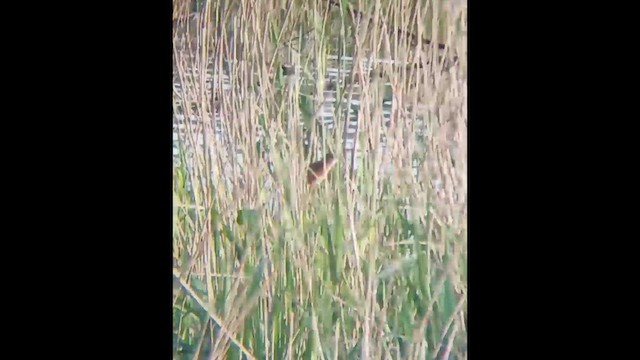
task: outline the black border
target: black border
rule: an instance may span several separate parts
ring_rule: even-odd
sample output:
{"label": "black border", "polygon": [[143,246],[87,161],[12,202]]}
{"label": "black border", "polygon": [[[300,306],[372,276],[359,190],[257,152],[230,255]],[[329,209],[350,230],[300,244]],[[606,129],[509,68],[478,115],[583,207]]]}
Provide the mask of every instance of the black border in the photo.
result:
{"label": "black border", "polygon": [[9,58],[25,62],[35,59],[37,63],[21,72],[21,82],[39,91],[21,92],[20,97],[27,98],[27,116],[11,123],[25,127],[12,136],[23,138],[29,133],[28,147],[35,149],[35,155],[28,155],[23,144],[15,153],[29,173],[20,170],[15,195],[23,198],[14,204],[29,203],[23,212],[14,212],[27,221],[24,225],[12,224],[12,228],[28,230],[22,238],[25,249],[13,254],[26,254],[15,258],[26,273],[34,267],[40,270],[21,277],[19,283],[35,293],[18,298],[21,308],[36,315],[35,320],[21,321],[27,328],[20,336],[29,339],[29,348],[15,347],[23,352],[63,350],[64,354],[88,357],[170,359],[172,351],[172,0],[157,2],[52,4],[50,9],[38,5],[38,15],[29,16],[28,23],[39,28],[24,40],[28,49],[14,50]]}
{"label": "black border", "polygon": [[[116,171],[111,182],[117,190],[112,200],[122,203],[114,219],[121,228],[113,228],[115,243],[112,250],[118,257],[103,260],[118,270],[108,272],[107,276],[118,276],[112,283],[114,294],[113,308],[122,315],[113,317],[114,329],[120,329],[115,336],[119,343],[125,343],[126,357],[137,355],[146,358],[170,358],[172,351],[172,197],[172,88],[173,75],[172,58],[172,1],[165,0],[158,3],[126,4],[137,10],[127,17],[127,23],[132,22],[130,35],[124,34],[116,39],[127,45],[125,50],[133,53],[133,57],[121,58],[120,63],[124,69],[115,68],[114,79],[121,72],[136,80],[125,92],[126,100],[113,115],[127,113],[124,127],[107,132],[108,136],[114,135],[112,143],[122,149],[107,153],[109,157],[114,156],[113,167]],[[128,198],[119,198],[118,193],[130,194]],[[117,168],[123,170],[126,174],[118,174]],[[128,323],[132,325],[130,329],[122,326]],[[123,227],[121,214],[125,213]],[[130,318],[123,324],[122,318]]]}
{"label": "black border", "polygon": [[560,4],[481,2],[469,1],[469,133],[468,152],[469,174],[469,270],[468,319],[469,352],[473,357],[504,358],[509,359],[526,353],[529,357],[546,358],[592,351],[590,343],[571,343],[572,335],[586,331],[589,327],[580,328],[585,313],[577,310],[576,304],[590,298],[578,293],[579,273],[569,274],[570,269],[580,272],[587,271],[579,254],[586,245],[574,243],[588,223],[574,224],[571,219],[590,208],[576,191],[590,175],[578,176],[581,148],[588,139],[581,136],[588,126],[582,119],[589,119],[589,98],[582,95],[591,88],[584,81],[587,74],[578,69],[594,55],[576,51],[577,44],[587,42],[595,29],[577,14],[577,8],[566,9]]}
{"label": "black border", "polygon": [[469,267],[468,322],[469,352],[473,357],[504,358],[518,357],[525,353],[530,356],[542,358],[550,356],[545,345],[551,321],[543,321],[552,313],[542,304],[551,300],[549,290],[553,280],[546,278],[549,268],[544,252],[549,250],[548,238],[550,231],[546,227],[544,210],[555,198],[549,190],[549,147],[553,143],[547,139],[550,109],[546,108],[545,79],[553,81],[547,72],[553,60],[549,55],[553,50],[546,46],[546,32],[542,23],[533,4],[478,3],[469,0],[469,57],[468,78],[469,94],[468,153],[469,175]]}

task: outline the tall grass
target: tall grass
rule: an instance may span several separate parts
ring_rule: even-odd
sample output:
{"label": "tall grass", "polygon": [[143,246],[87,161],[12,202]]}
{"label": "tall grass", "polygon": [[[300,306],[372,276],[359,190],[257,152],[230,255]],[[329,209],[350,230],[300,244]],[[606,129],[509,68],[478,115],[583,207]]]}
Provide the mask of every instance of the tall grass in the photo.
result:
{"label": "tall grass", "polygon": [[[174,107],[178,155],[174,170],[174,359],[466,359],[466,339],[466,4],[431,0],[351,0],[192,1],[174,0]],[[345,81],[335,85],[337,99],[358,99],[357,123],[348,122],[346,105],[336,102],[334,123],[326,127],[319,118],[330,68],[339,65],[335,57],[353,56],[354,67],[345,69]],[[306,186],[306,166],[330,149],[339,160],[328,179],[315,188]],[[390,121],[383,121],[384,100],[392,101]],[[368,58],[393,59],[398,63],[378,62],[365,69]],[[355,150],[345,145],[347,138],[355,140]],[[411,38],[432,40],[431,46]],[[229,84],[225,86],[222,74],[228,74]],[[206,76],[207,65],[216,76]]]}

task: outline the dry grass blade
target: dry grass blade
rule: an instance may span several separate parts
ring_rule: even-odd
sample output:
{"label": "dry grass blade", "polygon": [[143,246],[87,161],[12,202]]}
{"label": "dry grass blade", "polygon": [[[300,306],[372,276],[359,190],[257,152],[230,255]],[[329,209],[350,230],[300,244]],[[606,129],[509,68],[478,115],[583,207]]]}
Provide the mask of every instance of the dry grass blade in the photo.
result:
{"label": "dry grass blade", "polygon": [[238,341],[234,335],[230,333],[224,326],[224,322],[215,314],[209,309],[209,307],[181,277],[178,271],[174,269],[173,274],[182,287],[190,297],[198,303],[198,305],[202,307],[202,309],[206,311],[210,317],[222,330],[229,338],[232,343],[237,346],[248,359],[256,359],[251,353],[242,343]]}

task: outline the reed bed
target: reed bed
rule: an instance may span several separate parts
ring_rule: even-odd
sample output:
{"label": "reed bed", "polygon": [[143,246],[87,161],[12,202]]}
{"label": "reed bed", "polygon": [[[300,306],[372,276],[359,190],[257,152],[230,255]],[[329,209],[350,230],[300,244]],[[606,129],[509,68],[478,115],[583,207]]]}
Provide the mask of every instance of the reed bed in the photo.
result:
{"label": "reed bed", "polygon": [[[174,205],[174,359],[466,359],[467,220],[467,157],[466,2],[421,0],[330,0],[200,1],[174,0],[174,126],[175,130]],[[307,185],[307,166],[329,152],[338,160],[327,178],[315,186]]]}

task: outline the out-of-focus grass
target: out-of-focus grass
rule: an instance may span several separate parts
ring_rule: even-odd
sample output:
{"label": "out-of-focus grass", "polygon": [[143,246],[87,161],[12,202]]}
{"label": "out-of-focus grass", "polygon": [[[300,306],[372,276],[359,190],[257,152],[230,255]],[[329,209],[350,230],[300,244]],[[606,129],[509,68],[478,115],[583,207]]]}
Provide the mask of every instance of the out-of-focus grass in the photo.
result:
{"label": "out-of-focus grass", "polygon": [[[176,111],[196,120],[180,122],[179,160],[174,169],[174,358],[204,358],[309,359],[466,358],[466,112],[465,11],[453,11],[441,1],[422,2],[417,9],[408,1],[352,2],[374,24],[367,29],[355,28],[345,0],[332,7],[328,1],[199,2],[199,16],[189,15],[194,7],[189,1],[175,0],[175,20],[175,105]],[[358,167],[352,179],[342,140],[347,137],[344,117],[338,117],[333,132],[319,125],[315,115],[321,105],[325,74],[330,66],[329,55],[348,55],[360,60],[370,56],[423,65],[416,72],[383,64],[382,80],[388,82],[393,105],[390,125],[382,123],[382,91],[365,69],[346,70],[362,80],[357,88],[339,85],[338,98],[359,95],[357,140],[359,151]],[[391,30],[395,25],[427,37],[435,34],[458,54],[461,62],[446,73],[430,65],[430,51],[415,55],[406,39]],[[313,190],[305,186],[305,164],[318,158],[328,147],[341,159],[328,180]],[[205,79],[203,65],[212,61],[215,73],[230,73],[231,89]],[[296,76],[283,76],[282,65],[296,66]],[[223,136],[217,136],[213,115],[220,115]],[[178,41],[191,21],[185,42]],[[212,106],[212,88],[219,104]],[[386,164],[392,164],[393,171],[384,171]]]}

